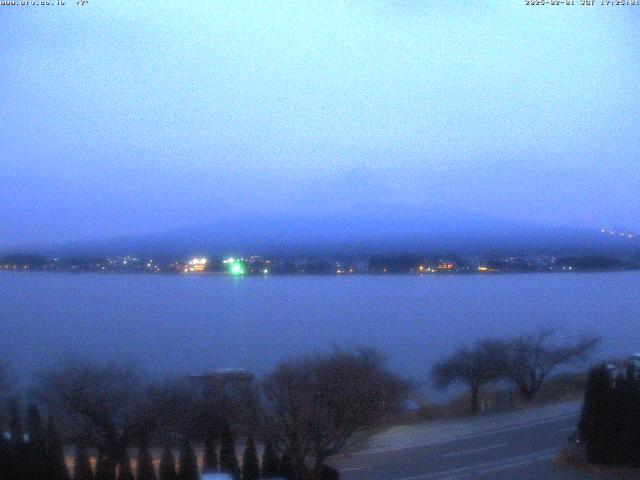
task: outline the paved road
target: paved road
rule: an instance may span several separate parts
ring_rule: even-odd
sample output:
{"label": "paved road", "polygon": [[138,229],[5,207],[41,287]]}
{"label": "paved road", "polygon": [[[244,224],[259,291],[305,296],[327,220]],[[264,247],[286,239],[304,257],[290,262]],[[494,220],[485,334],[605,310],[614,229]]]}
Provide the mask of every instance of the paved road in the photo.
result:
{"label": "paved road", "polygon": [[[335,459],[332,463],[339,469],[344,480],[445,480],[464,479],[581,480],[592,477],[555,465],[553,461],[560,447],[565,444],[568,436],[575,428],[578,416],[578,404],[568,404],[564,410],[541,410],[537,415],[526,412],[509,414],[503,418],[499,416],[483,421],[477,431],[455,434],[453,438],[446,438],[446,430],[460,431],[461,422],[454,423],[448,429],[445,423],[434,429],[425,423],[424,431],[431,431],[436,439],[430,440],[425,436],[416,435],[420,428],[414,428],[405,435],[414,439],[409,442],[398,441],[403,437],[400,432],[387,436],[386,440],[373,441],[374,447],[349,453]],[[397,436],[394,441],[388,441],[393,435]]]}

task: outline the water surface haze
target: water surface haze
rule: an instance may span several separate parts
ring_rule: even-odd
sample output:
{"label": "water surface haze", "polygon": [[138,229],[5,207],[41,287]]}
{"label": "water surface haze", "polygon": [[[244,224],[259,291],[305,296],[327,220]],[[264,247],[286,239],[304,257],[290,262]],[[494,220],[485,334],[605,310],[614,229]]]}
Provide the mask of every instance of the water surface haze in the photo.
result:
{"label": "water surface haze", "polygon": [[2,293],[0,355],[23,382],[60,359],[78,357],[99,360],[132,360],[153,377],[198,372],[224,367],[245,367],[260,375],[284,358],[338,346],[373,346],[388,354],[391,367],[416,381],[424,382],[433,363],[463,343],[487,336],[505,336],[531,331],[540,326],[557,326],[564,335],[598,334],[604,337],[597,356],[625,356],[640,349],[640,272],[577,274],[390,276],[284,276],[236,278],[221,276],[121,275],[30,273],[0,273],[0,289]]}

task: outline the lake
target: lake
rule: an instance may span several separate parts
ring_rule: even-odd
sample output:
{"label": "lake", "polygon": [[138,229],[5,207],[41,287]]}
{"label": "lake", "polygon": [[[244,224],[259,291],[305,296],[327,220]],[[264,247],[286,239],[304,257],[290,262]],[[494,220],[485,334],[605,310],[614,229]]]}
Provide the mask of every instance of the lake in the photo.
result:
{"label": "lake", "polygon": [[579,274],[391,276],[295,276],[237,278],[216,276],[119,275],[0,272],[0,356],[25,383],[37,372],[62,358],[132,359],[153,376],[201,372],[223,367],[245,367],[260,375],[280,360],[306,352],[338,346],[373,346],[388,354],[391,367],[417,381],[424,382],[433,363],[463,343],[472,342],[484,336],[501,336],[531,331],[542,325],[558,327],[563,334],[599,334],[605,337],[597,356],[624,356],[640,350],[640,272]]}

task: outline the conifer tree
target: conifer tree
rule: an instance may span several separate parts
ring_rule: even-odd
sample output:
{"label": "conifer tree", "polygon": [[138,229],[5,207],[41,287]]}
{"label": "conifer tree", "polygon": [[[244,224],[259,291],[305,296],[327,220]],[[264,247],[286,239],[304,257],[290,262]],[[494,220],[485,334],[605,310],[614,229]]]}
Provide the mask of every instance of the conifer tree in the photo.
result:
{"label": "conifer tree", "polygon": [[203,473],[210,473],[214,472],[218,470],[218,459],[216,451],[216,447],[215,434],[213,431],[209,431],[205,439],[205,445],[203,467]]}
{"label": "conifer tree", "polygon": [[261,474],[263,478],[267,479],[273,477],[277,477],[280,472],[279,466],[280,462],[276,453],[272,446],[271,442],[267,442],[263,453]]}
{"label": "conifer tree", "polygon": [[285,452],[282,457],[280,463],[279,472],[279,476],[280,476],[287,480],[298,480],[296,474],[292,456],[287,452]]}
{"label": "conifer tree", "polygon": [[46,435],[41,415],[37,406],[33,404],[29,406],[27,414],[27,431],[29,439],[29,443],[44,449],[46,448]]}
{"label": "conifer tree", "polygon": [[48,480],[70,480],[70,476],[67,469],[62,443],[57,430],[53,417],[49,416],[47,427],[47,452],[49,471]]}
{"label": "conifer tree", "polygon": [[175,458],[169,446],[165,446],[165,448],[161,457],[159,476],[159,480],[177,480],[178,476],[176,471]]}
{"label": "conifer tree", "polygon": [[24,439],[24,432],[17,399],[13,399],[9,406],[9,433],[10,437],[6,447],[7,463],[5,468],[7,478],[11,480],[27,480],[29,475],[29,471],[28,467],[29,463],[27,448]]}
{"label": "conifer tree", "polygon": [[137,471],[136,480],[156,480],[156,476],[151,455],[144,444],[140,448],[138,454],[138,464]]}
{"label": "conifer tree", "polygon": [[83,444],[75,448],[76,452],[74,468],[74,480],[94,480],[93,470],[92,472],[89,456],[86,446]]}
{"label": "conifer tree", "polygon": [[46,434],[39,410],[36,405],[30,405],[27,414],[27,430],[29,441],[26,447],[27,468],[29,473],[28,476],[33,479],[43,479],[47,477],[48,471]]}
{"label": "conifer tree", "polygon": [[118,469],[118,473],[117,480],[134,480],[134,476],[132,470],[130,459],[128,452],[126,448],[124,448],[119,461]]}
{"label": "conifer tree", "polygon": [[226,422],[223,426],[221,433],[220,469],[223,472],[230,474],[236,480],[240,480],[240,470],[235,450],[235,446],[232,434],[229,426]]}
{"label": "conifer tree", "polygon": [[109,455],[102,453],[98,455],[98,459],[95,478],[97,480],[116,480],[116,467],[115,463]]}
{"label": "conifer tree", "polygon": [[197,462],[194,450],[189,440],[185,438],[181,447],[180,456],[180,463],[179,467],[178,480],[198,480],[199,476]]}
{"label": "conifer tree", "polygon": [[628,374],[632,392],[630,400],[630,409],[628,421],[629,429],[631,433],[631,438],[629,439],[630,465],[637,468],[640,467],[640,373],[633,365],[630,365]]}
{"label": "conifer tree", "polygon": [[335,469],[324,464],[319,468],[318,477],[319,480],[339,480],[340,476],[339,477],[339,472]]}
{"label": "conifer tree", "polygon": [[24,432],[21,418],[20,411],[17,400],[13,399],[10,404],[9,409],[9,432],[11,439],[11,443],[14,445],[20,445],[20,446],[24,444]]}
{"label": "conifer tree", "polygon": [[632,413],[633,407],[631,403],[632,397],[632,386],[627,377],[621,375],[617,378],[611,393],[609,408],[607,455],[607,462],[618,465],[625,465],[631,463],[632,453],[630,449],[634,432],[630,431],[630,417]]}
{"label": "conifer tree", "polygon": [[587,380],[584,403],[578,430],[580,438],[585,442],[588,461],[594,463],[607,463],[607,435],[609,416],[609,404],[611,393],[611,376],[604,365],[591,370]]}
{"label": "conifer tree", "polygon": [[[4,435],[0,435],[0,480],[9,480],[8,473],[9,475],[10,461],[8,446],[8,442],[5,440]],[[4,430],[4,426],[0,423],[0,429]]]}
{"label": "conifer tree", "polygon": [[260,477],[260,467],[256,449],[252,436],[249,436],[247,440],[243,456],[242,480],[258,480]]}

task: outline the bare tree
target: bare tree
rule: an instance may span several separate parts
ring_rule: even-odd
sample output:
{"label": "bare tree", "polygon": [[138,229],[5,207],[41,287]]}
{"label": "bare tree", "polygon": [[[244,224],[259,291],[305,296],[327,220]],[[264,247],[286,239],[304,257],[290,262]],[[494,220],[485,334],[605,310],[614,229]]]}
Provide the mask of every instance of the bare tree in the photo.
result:
{"label": "bare tree", "polygon": [[317,473],[328,456],[340,452],[356,432],[373,424],[385,414],[397,410],[409,391],[409,385],[385,367],[383,357],[371,349],[359,349],[354,351],[336,350],[328,354],[309,356],[298,360],[281,363],[264,381],[263,387],[267,403],[267,413],[274,429],[281,434],[281,449],[292,459],[297,476],[301,476],[304,472],[306,459],[312,456]]}
{"label": "bare tree", "polygon": [[202,423],[206,421],[208,411],[203,411],[196,408],[196,403],[191,387],[186,379],[172,379],[163,383],[151,386],[147,393],[151,410],[157,418],[157,432],[163,444],[174,443],[176,439],[187,437],[191,439],[197,436]]}
{"label": "bare tree", "polygon": [[146,435],[155,428],[156,418],[152,411],[145,406],[144,384],[140,375],[132,365],[110,364],[102,365],[78,362],[68,362],[43,373],[36,394],[56,415],[65,431],[77,441],[96,446],[109,462],[116,463],[122,456],[123,450],[133,441]]}
{"label": "bare tree", "polygon": [[503,343],[497,340],[486,339],[475,343],[471,348],[464,346],[455,351],[451,356],[435,365],[432,372],[437,388],[445,388],[454,383],[464,383],[469,387],[471,400],[471,411],[474,415],[479,412],[479,393],[482,386],[503,376],[505,360]]}
{"label": "bare tree", "polygon": [[[272,373],[265,378],[263,387],[268,406],[264,412],[265,434],[272,438],[268,440],[282,450],[296,452],[298,464],[304,465],[304,461],[309,452],[309,441],[307,437],[308,421],[312,407],[311,391],[305,368],[293,362],[283,362]],[[284,445],[279,445],[281,440]]]}
{"label": "bare tree", "polygon": [[193,441],[208,441],[219,436],[224,424],[229,423],[236,430],[251,433],[257,429],[259,422],[259,411],[258,398],[255,386],[249,384],[226,389],[223,385],[207,385],[204,389],[192,379],[184,377],[169,379],[162,383],[152,386],[147,393],[150,411],[155,412],[158,425],[157,432],[163,442],[173,443],[179,438],[188,438]]}
{"label": "bare tree", "polygon": [[584,337],[573,343],[551,343],[556,331],[552,329],[543,329],[539,333],[518,337],[510,341],[506,342],[505,349],[506,354],[505,375],[514,382],[521,397],[527,401],[534,401],[544,382],[556,367],[585,360],[601,339],[595,337]]}

